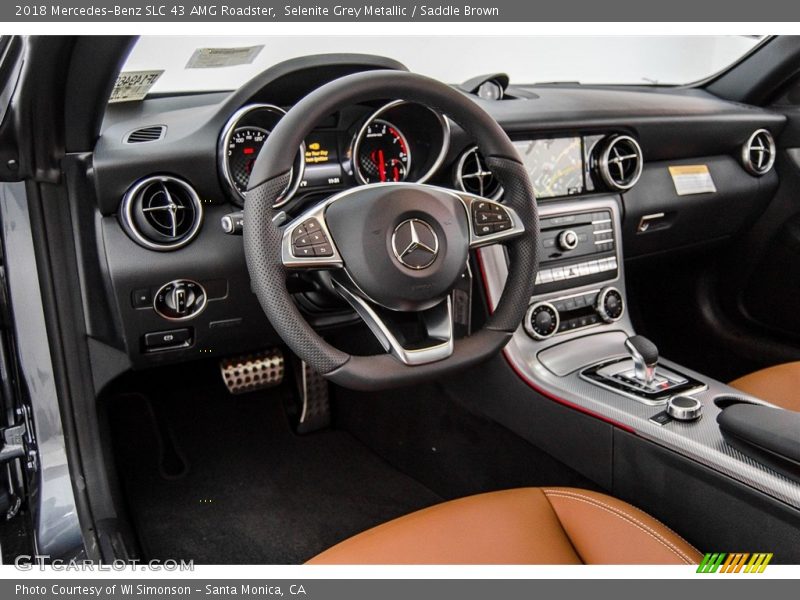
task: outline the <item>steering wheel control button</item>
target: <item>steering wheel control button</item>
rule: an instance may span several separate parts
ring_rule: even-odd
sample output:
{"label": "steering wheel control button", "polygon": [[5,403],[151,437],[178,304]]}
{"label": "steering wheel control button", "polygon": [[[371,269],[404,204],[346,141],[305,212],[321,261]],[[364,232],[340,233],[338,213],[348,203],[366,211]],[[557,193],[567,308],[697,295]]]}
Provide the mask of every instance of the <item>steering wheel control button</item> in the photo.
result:
{"label": "steering wheel control button", "polygon": [[693,396],[685,395],[677,395],[670,398],[666,407],[666,411],[673,419],[681,421],[692,421],[696,420],[702,416],[702,402]]}
{"label": "steering wheel control button", "polygon": [[598,295],[596,309],[602,320],[607,323],[612,323],[619,320],[624,315],[624,300],[620,291],[613,287],[606,287]]}
{"label": "steering wheel control button", "polygon": [[317,219],[312,218],[305,221],[302,226],[307,234],[311,234],[322,230]]}
{"label": "steering wheel control button", "polygon": [[301,225],[295,227],[292,231],[292,254],[296,257],[333,257],[333,250],[328,238],[322,229],[317,218],[306,219]]}
{"label": "steering wheel control button", "polygon": [[547,302],[539,302],[531,306],[528,310],[524,323],[526,331],[533,338],[539,340],[543,340],[552,336],[559,330],[560,322],[560,316],[558,311],[555,306]]}
{"label": "steering wheel control button", "polygon": [[162,350],[184,348],[190,346],[192,342],[192,330],[188,328],[154,332],[145,334],[143,341],[143,345],[146,352],[152,352]]}
{"label": "steering wheel control button", "polygon": [[295,227],[292,231],[292,241],[294,241],[301,237],[306,236],[307,232],[305,226],[301,224],[301,225]]}
{"label": "steering wheel control button", "polygon": [[199,283],[189,280],[176,280],[166,284],[159,289],[153,300],[153,307],[158,314],[165,319],[178,321],[185,320],[195,317],[205,308],[207,301],[207,295],[205,290]]}
{"label": "steering wheel control button", "polygon": [[479,237],[502,231],[508,230],[512,228],[512,223],[510,215],[506,209],[498,203],[486,201],[476,201],[472,203],[472,217],[474,234]]}
{"label": "steering wheel control button", "polygon": [[439,253],[439,239],[432,226],[423,220],[414,218],[403,221],[394,229],[391,242],[395,258],[404,266],[410,269],[417,270],[426,269],[434,263]]}

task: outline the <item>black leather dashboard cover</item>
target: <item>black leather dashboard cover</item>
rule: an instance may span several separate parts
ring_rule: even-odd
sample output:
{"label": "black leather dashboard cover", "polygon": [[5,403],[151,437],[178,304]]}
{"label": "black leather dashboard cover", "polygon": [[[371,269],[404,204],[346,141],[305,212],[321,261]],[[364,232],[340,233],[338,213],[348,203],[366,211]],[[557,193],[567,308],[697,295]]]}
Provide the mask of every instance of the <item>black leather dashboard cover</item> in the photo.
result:
{"label": "black leather dashboard cover", "polygon": [[800,479],[800,413],[768,406],[746,403],[739,403],[727,407],[717,416],[717,422],[726,441],[743,453],[772,468],[795,479]]}

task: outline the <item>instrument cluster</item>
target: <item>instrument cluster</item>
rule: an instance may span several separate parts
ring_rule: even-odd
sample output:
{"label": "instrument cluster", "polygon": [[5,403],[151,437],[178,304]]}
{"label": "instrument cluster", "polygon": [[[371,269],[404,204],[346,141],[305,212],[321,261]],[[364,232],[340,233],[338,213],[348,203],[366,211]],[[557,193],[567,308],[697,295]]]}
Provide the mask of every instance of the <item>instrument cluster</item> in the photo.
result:
{"label": "instrument cluster", "polygon": [[[294,198],[331,193],[347,187],[374,183],[407,181],[421,183],[431,178],[442,165],[448,150],[450,138],[450,125],[446,117],[431,108],[412,102],[396,100],[377,108],[362,106],[339,112],[313,130],[297,151],[290,182],[276,206],[284,205]],[[268,137],[286,111],[281,107],[269,104],[249,104],[237,111],[229,120],[221,132],[218,151],[220,173],[232,201],[241,207],[246,200],[249,177],[256,159]]]}

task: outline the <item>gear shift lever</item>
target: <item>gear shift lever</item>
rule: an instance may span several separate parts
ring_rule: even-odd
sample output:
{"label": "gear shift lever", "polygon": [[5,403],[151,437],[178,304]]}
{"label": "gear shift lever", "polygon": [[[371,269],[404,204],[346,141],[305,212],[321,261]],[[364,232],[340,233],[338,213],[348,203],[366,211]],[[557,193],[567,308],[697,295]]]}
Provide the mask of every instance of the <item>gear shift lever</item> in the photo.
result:
{"label": "gear shift lever", "polygon": [[656,345],[644,336],[638,335],[627,338],[625,342],[625,347],[632,357],[634,364],[634,371],[636,379],[640,382],[648,386],[654,381],[659,355],[658,349]]}

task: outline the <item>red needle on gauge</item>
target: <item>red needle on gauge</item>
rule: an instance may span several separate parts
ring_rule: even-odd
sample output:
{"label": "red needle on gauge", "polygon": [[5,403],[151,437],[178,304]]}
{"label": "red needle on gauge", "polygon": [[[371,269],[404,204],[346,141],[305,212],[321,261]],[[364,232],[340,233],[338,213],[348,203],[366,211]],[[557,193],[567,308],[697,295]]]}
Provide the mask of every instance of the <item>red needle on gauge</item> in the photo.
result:
{"label": "red needle on gauge", "polygon": [[386,167],[384,154],[383,150],[378,150],[378,165],[381,183],[386,181]]}

